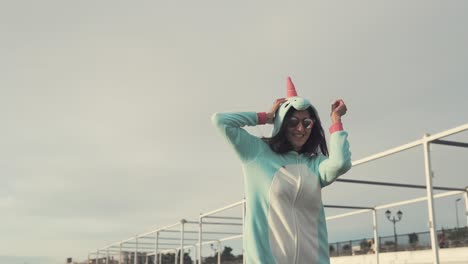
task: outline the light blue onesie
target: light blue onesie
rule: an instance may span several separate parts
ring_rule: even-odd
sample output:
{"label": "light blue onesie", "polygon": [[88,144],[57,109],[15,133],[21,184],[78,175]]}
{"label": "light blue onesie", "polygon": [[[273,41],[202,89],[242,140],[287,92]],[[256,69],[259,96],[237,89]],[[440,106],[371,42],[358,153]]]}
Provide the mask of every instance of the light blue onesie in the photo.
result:
{"label": "light blue onesie", "polygon": [[215,113],[211,120],[234,149],[242,163],[245,180],[246,214],[244,236],[245,257],[248,264],[329,264],[329,253],[327,231],[323,205],[321,198],[321,189],[331,183],[351,168],[351,155],[347,138],[347,132],[341,131],[332,132],[329,145],[329,157],[322,155],[313,156],[292,151],[285,154],[277,154],[261,139],[248,133],[242,126],[255,126],[259,124],[258,114],[254,112],[241,112],[237,113]]}

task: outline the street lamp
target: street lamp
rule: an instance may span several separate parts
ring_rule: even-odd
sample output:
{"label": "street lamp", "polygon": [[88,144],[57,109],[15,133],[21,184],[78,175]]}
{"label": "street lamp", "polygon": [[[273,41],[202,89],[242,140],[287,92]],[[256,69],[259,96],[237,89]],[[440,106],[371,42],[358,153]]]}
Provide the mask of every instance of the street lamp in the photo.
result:
{"label": "street lamp", "polygon": [[396,223],[400,221],[402,218],[403,213],[399,210],[397,213],[397,218],[394,217],[396,216],[391,217],[391,211],[389,210],[388,209],[385,213],[387,219],[393,223],[394,231],[394,237],[395,251],[397,251],[397,242],[396,227]]}
{"label": "street lamp", "polygon": [[216,256],[216,253],[218,249],[215,247],[214,246],[213,242],[212,244],[211,242],[210,246],[213,252],[213,255]]}
{"label": "street lamp", "polygon": [[456,227],[459,228],[459,224],[458,209],[458,202],[462,199],[460,198],[459,198],[455,200],[455,205],[456,219],[456,223],[457,223]]}

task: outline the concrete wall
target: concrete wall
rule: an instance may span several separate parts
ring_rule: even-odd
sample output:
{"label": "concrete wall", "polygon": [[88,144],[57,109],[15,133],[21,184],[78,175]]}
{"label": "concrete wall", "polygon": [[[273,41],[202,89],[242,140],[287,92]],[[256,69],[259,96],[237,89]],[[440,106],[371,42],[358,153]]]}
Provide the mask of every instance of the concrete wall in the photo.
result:
{"label": "concrete wall", "polygon": [[[379,254],[379,264],[433,264],[433,257],[432,250],[421,250],[419,251],[407,251],[387,253],[383,253]],[[460,248],[455,248],[439,249],[439,258],[441,264],[468,264],[468,247],[462,247]],[[331,264],[377,264],[375,254],[370,254],[368,255],[363,255],[340,257],[335,257],[331,258]]]}

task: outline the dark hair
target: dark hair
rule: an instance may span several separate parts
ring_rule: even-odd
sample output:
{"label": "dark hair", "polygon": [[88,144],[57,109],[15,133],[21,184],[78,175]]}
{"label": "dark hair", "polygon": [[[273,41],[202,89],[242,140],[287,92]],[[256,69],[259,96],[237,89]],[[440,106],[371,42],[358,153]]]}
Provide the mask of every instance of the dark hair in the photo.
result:
{"label": "dark hair", "polygon": [[[326,143],[325,135],[318,115],[313,107],[309,107],[306,109],[310,114],[311,118],[314,122],[310,135],[308,139],[299,152],[300,153],[307,153],[311,155],[317,155],[320,153],[328,157],[328,149]],[[274,136],[270,138],[262,138],[270,147],[273,151],[279,154],[283,154],[293,150],[293,147],[287,139],[286,136],[287,125],[286,124],[286,120],[291,117],[293,113],[297,111],[294,107],[290,107],[292,108],[286,113],[280,131]]]}

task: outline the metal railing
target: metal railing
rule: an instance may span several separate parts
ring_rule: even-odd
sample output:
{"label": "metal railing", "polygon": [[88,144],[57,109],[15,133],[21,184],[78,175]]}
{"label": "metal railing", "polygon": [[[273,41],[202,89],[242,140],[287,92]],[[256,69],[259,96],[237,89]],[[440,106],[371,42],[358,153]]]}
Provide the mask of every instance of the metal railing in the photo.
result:
{"label": "metal railing", "polygon": [[[161,264],[162,255],[172,251],[176,256],[185,255],[185,248],[195,248],[197,263],[203,263],[202,252],[203,245],[211,243],[219,243],[224,240],[237,239],[241,238],[243,232],[206,232],[202,225],[239,225],[243,228],[245,213],[245,200],[241,201],[199,216],[198,221],[188,221],[184,219],[173,225],[161,228],[114,243],[96,251],[88,253],[88,263],[101,264],[119,263],[134,264],[148,264],[152,261]],[[386,208],[423,201],[427,201],[428,208],[429,232],[421,233],[421,241],[415,248],[419,246],[423,248],[427,247],[432,248],[434,263],[439,264],[438,248],[446,246],[465,245],[466,239],[456,240],[450,240],[446,243],[438,244],[439,232],[435,230],[435,223],[433,199],[453,195],[463,195],[465,202],[465,211],[468,212],[468,194],[467,189],[460,189],[434,195],[432,191],[438,187],[432,186],[432,179],[429,144],[440,144],[459,147],[468,147],[468,143],[440,140],[445,137],[468,130],[468,124],[467,124],[433,135],[424,134],[423,138],[370,156],[353,162],[353,167],[410,149],[419,146],[423,147],[426,186],[412,186],[404,184],[367,182],[346,180],[342,182],[362,184],[377,184],[395,187],[418,188],[425,188],[427,192],[426,197],[371,207],[363,207],[356,211],[327,217],[327,221],[356,214],[372,212],[374,225],[374,240],[378,240],[379,247],[374,247],[377,263],[379,263],[378,253],[391,250],[391,237],[378,237],[377,218],[376,211]],[[362,250],[365,246],[362,240],[336,243],[335,250],[331,250],[331,254],[352,254]],[[215,216],[216,213],[242,205],[242,217],[234,217],[242,220],[241,223],[232,223],[233,217]],[[162,243],[163,238],[159,234],[176,233],[179,237],[163,237],[172,239],[178,239],[178,243]],[[203,237],[211,233],[225,236],[214,239],[207,239]],[[403,249],[405,245],[403,236],[399,245],[393,245],[394,250]],[[205,221],[209,218],[226,220],[231,222],[216,223]],[[185,229],[185,225],[198,225],[198,231]],[[175,257],[174,264],[184,264],[184,258]],[[127,258],[123,258],[124,252],[131,252]],[[351,209],[349,205],[341,207]],[[222,262],[219,256],[217,262]]]}
{"label": "metal railing", "polygon": [[[431,243],[430,232],[417,232],[398,235],[396,241],[394,236],[385,236],[379,237],[379,252],[382,253],[386,252],[405,251],[426,250],[431,249]],[[375,252],[374,238],[364,238],[355,240],[336,242],[329,244],[330,256],[333,257],[369,254],[374,254]],[[464,228],[444,229],[437,231],[438,243],[439,248],[468,247],[468,227],[462,227]]]}

